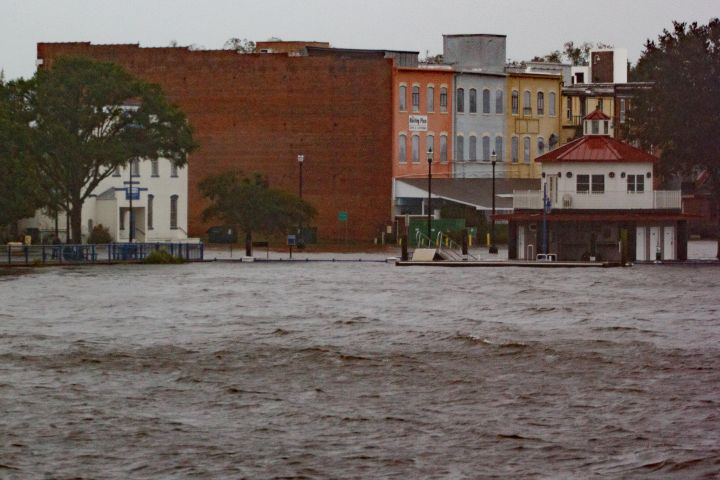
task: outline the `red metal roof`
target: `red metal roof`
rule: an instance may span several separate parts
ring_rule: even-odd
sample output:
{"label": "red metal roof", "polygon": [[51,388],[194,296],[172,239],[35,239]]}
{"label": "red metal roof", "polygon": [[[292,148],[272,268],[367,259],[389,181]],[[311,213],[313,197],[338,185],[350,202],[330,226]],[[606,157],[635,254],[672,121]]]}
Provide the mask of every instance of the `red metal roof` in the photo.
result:
{"label": "red metal roof", "polygon": [[657,161],[656,157],[642,150],[608,136],[596,135],[586,135],[538,157],[535,161],[543,163],[564,162],[648,162],[653,163]]}
{"label": "red metal roof", "polygon": [[586,116],[585,115],[584,120],[610,120],[610,117],[604,114],[601,110],[597,109],[592,112]]}

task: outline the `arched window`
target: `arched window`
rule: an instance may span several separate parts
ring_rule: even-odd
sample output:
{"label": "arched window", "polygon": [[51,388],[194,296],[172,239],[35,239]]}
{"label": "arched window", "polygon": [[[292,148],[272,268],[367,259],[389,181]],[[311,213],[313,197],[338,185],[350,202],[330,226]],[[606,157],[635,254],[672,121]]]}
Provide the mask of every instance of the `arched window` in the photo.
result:
{"label": "arched window", "polygon": [[400,85],[399,90],[399,110],[402,111],[406,111],[406,97],[407,87],[404,85]]}
{"label": "arched window", "polygon": [[441,163],[446,163],[448,158],[447,147],[447,136],[445,135],[441,135],[440,138],[440,159]]}
{"label": "arched window", "polygon": [[430,112],[434,112],[434,90],[435,90],[433,86],[428,86],[427,89],[427,111]]}
{"label": "arched window", "polygon": [[483,89],[483,106],[482,110],[484,114],[489,114],[490,112],[490,90],[488,89]]}
{"label": "arched window", "polygon": [[456,94],[456,110],[459,114],[464,112],[464,89],[462,88],[458,88]]}
{"label": "arched window", "polygon": [[473,88],[469,90],[469,113],[477,113],[477,93],[476,89]]}
{"label": "arched window", "polygon": [[529,164],[530,160],[531,145],[531,141],[530,137],[524,137],[524,162]]}
{"label": "arched window", "polygon": [[178,229],[178,195],[172,195],[170,198],[170,229]]}
{"label": "arched window", "polygon": [[419,163],[419,135],[413,135],[412,138],[412,153],[411,151],[412,158],[412,162],[415,163]]}
{"label": "arched window", "polygon": [[482,158],[485,162],[490,160],[490,137],[488,136],[484,136],[482,140],[482,152],[483,150]]}
{"label": "arched window", "polygon": [[496,136],[495,141],[495,150],[497,158],[497,161],[503,161],[504,157],[503,146],[503,137],[501,136]]}
{"label": "arched window", "polygon": [[432,149],[433,155],[434,160],[438,158],[436,152],[436,150],[434,142],[434,135],[430,134],[426,136],[426,152]]}
{"label": "arched window", "polygon": [[457,135],[456,140],[455,154],[456,160],[461,161],[465,160],[464,155],[464,137],[461,135]]}
{"label": "arched window", "polygon": [[539,156],[544,154],[545,152],[545,142],[543,138],[544,137],[538,137],[537,140],[537,155]]}
{"label": "arched window", "polygon": [[472,161],[476,161],[477,159],[477,138],[474,134],[469,137],[469,160]]}
{"label": "arched window", "polygon": [[523,114],[526,115],[531,115],[532,113],[531,96],[531,92],[526,90],[525,92],[524,90],[523,101]]}
{"label": "arched window", "polygon": [[544,108],[545,104],[544,99],[544,93],[542,92],[538,92],[537,95],[537,111],[538,115],[544,115]]}
{"label": "arched window", "polygon": [[159,177],[159,160],[157,159],[152,159],[151,162],[151,176],[154,177]]}
{"label": "arched window", "polygon": [[148,194],[147,199],[147,228],[151,231],[154,227],[153,225],[154,195],[150,194]]}
{"label": "arched window", "polygon": [[556,96],[555,92],[550,92],[548,101],[549,113],[550,116],[555,116],[556,114]]}
{"label": "arched window", "polygon": [[406,155],[406,136],[405,134],[401,134],[400,136],[399,134],[399,163],[403,163],[402,164],[406,163],[407,158]]}
{"label": "arched window", "polygon": [[512,93],[511,102],[511,111],[514,115],[518,114],[518,110],[519,108],[518,104],[519,100],[518,95],[518,91],[513,89]]}
{"label": "arched window", "polygon": [[518,161],[518,137],[514,136],[513,136],[511,140],[511,159],[512,163],[517,163]]}
{"label": "arched window", "polygon": [[418,86],[413,86],[412,89],[412,106],[413,112],[419,112],[420,106],[420,87]]}
{"label": "arched window", "polygon": [[445,87],[441,87],[440,92],[440,111],[444,113],[447,112],[447,106],[448,102],[447,93],[447,88]]}
{"label": "arched window", "polygon": [[503,92],[503,90],[497,89],[496,92],[495,102],[496,104],[495,109],[495,113],[498,114],[504,113]]}

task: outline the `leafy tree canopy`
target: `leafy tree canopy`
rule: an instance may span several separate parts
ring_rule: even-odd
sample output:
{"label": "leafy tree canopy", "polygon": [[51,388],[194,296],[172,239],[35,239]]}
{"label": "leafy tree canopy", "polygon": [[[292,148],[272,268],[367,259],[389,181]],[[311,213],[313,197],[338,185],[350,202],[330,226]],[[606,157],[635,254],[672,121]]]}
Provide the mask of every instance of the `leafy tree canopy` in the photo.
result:
{"label": "leafy tree canopy", "polygon": [[7,226],[23,218],[31,216],[40,205],[38,193],[38,182],[31,169],[27,167],[27,161],[26,150],[28,146],[30,132],[28,114],[22,110],[22,103],[18,101],[0,79],[0,226]]}
{"label": "leafy tree canopy", "polygon": [[249,40],[245,38],[242,39],[238,38],[229,38],[225,43],[223,49],[234,50],[240,53],[254,53],[256,49],[256,45],[254,41]]}
{"label": "leafy tree canopy", "polygon": [[588,65],[590,49],[600,49],[613,48],[612,46],[603,42],[585,42],[576,45],[572,40],[564,43],[562,50],[555,50],[543,56],[535,56],[532,61],[559,63],[569,63],[576,66],[583,65]]}
{"label": "leafy tree canopy", "polygon": [[630,135],[644,147],[657,146],[661,151],[661,167],[664,172],[691,176],[702,171],[709,175],[709,180],[716,202],[720,197],[720,137],[717,133],[720,129],[720,19],[714,18],[706,25],[674,22],[672,31],[665,29],[656,42],[648,40],[635,70],[638,80],[654,82],[654,87],[639,94],[633,101],[632,108],[629,113]]}
{"label": "leafy tree canopy", "polygon": [[251,177],[244,177],[238,172],[229,172],[205,178],[199,185],[200,190],[210,203],[203,213],[204,220],[216,219],[227,225],[234,225],[244,232],[249,240],[253,233],[269,234],[286,233],[300,224],[308,222],[316,216],[316,209],[291,193],[269,187],[267,179],[256,173]]}
{"label": "leafy tree canopy", "polygon": [[40,69],[32,79],[10,82],[7,86],[12,96],[22,102],[22,109],[28,116],[31,129],[28,148],[28,165],[33,167],[46,198],[66,206],[71,220],[72,239],[80,242],[82,204],[101,181],[134,158],[166,158],[178,166],[186,165],[188,155],[196,146],[192,137],[192,130],[184,114],[166,100],[159,86],[140,81],[115,64],[78,57],[64,57],[56,60],[50,70]]}

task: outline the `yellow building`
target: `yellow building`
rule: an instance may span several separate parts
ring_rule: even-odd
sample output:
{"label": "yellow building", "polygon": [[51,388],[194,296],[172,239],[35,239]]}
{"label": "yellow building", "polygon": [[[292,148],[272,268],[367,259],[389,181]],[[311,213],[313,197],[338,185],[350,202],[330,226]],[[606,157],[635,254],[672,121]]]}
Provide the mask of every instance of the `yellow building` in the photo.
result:
{"label": "yellow building", "polygon": [[507,73],[507,105],[506,112],[507,137],[509,141],[509,154],[508,176],[514,178],[540,178],[541,166],[534,162],[537,157],[560,145],[561,120],[564,114],[561,108],[561,89],[562,75],[530,73],[518,69],[508,68]]}

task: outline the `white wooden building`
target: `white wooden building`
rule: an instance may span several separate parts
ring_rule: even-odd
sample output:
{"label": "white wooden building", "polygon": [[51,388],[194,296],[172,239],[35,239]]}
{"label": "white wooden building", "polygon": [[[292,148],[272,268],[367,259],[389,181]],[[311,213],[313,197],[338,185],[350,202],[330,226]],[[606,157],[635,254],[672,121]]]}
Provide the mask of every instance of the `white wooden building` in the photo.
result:
{"label": "white wooden building", "polygon": [[[606,261],[618,261],[683,260],[687,258],[687,221],[690,216],[682,214],[681,191],[661,191],[654,188],[654,165],[657,160],[655,156],[612,138],[613,120],[598,110],[584,118],[584,136],[539,157],[536,161],[542,163],[541,189],[534,191],[514,191],[513,196],[513,213],[495,217],[508,220],[510,237],[509,254],[510,259],[533,259],[539,253],[556,254],[558,260],[585,260],[593,258]],[[548,205],[544,212],[543,205],[545,197]]]}

